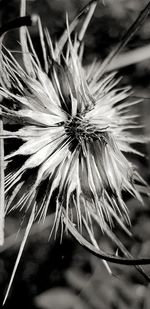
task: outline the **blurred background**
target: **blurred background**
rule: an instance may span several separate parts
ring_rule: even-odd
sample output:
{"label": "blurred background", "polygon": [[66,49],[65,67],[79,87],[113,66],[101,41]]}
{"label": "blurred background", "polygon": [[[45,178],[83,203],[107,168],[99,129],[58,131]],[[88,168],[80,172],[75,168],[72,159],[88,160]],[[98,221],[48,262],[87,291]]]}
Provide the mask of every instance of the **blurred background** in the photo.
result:
{"label": "blurred background", "polygon": [[[60,238],[47,241],[53,221],[53,216],[49,216],[44,225],[35,225],[30,234],[8,299],[5,308],[64,309],[150,309],[150,287],[146,281],[135,268],[126,266],[110,266],[114,275],[110,276],[103,263],[82,248],[69,236],[64,236],[62,244]],[[85,37],[85,50],[83,62],[85,66],[92,62],[95,57],[100,60],[104,59],[117,43],[148,2],[144,0],[107,0],[99,2]],[[150,130],[150,15],[143,25],[133,38],[124,49],[123,54],[115,60],[112,66],[119,69],[119,75],[123,76],[121,83],[125,85],[131,85],[133,89],[133,98],[143,98],[143,103],[134,108],[140,114],[139,123],[144,123],[145,127],[137,133],[143,133],[149,136]],[[58,39],[62,33],[65,25],[65,16],[68,11],[70,21],[88,1],[84,0],[29,0],[27,4],[27,14],[39,14],[43,25],[48,28],[53,40]],[[118,230],[115,231],[126,247],[135,257],[150,256],[150,207],[148,198],[144,196],[145,206],[141,206],[136,200],[125,197],[130,213],[132,225],[133,238],[131,239]],[[21,224],[21,216],[16,213],[12,213],[6,218],[5,236],[6,240],[4,246],[0,248],[0,303],[2,302],[10,277],[23,235],[25,222]],[[0,0],[0,21],[1,25],[19,16],[20,0]],[[149,184],[150,178],[150,145],[141,146],[136,148],[145,152],[145,158],[129,157],[137,165],[139,171]],[[13,30],[5,36],[4,44],[11,50],[19,50],[19,38],[18,31]],[[106,237],[99,235],[99,241],[101,247],[110,252],[114,249]],[[36,27],[32,27],[30,31],[36,48],[40,56],[38,33]],[[150,266],[146,266],[144,271],[150,275]],[[20,62],[20,56],[16,52],[16,56]],[[139,54],[143,61],[138,61]]]}

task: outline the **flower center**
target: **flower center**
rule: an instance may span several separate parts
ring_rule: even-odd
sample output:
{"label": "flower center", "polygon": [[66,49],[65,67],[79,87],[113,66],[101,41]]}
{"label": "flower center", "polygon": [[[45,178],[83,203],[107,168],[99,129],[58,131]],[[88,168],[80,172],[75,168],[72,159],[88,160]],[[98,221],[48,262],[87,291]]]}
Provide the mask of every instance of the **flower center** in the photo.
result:
{"label": "flower center", "polygon": [[100,132],[98,132],[97,128],[90,124],[89,121],[84,119],[80,116],[75,116],[75,117],[67,121],[65,125],[66,134],[70,136],[69,137],[75,140],[79,143],[82,143],[83,140],[90,141],[94,139],[98,139],[99,138],[98,135]]}

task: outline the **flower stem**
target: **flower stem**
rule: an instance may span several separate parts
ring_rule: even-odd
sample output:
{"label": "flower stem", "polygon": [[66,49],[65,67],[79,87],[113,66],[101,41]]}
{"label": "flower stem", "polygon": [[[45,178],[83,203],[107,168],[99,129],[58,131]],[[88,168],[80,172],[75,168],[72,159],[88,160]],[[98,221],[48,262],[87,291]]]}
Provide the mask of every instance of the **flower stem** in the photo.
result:
{"label": "flower stem", "polygon": [[[150,263],[150,258],[141,258],[137,259],[131,258],[122,258],[107,254],[100,249],[100,248],[98,249],[83,237],[77,230],[74,226],[72,222],[67,218],[66,217],[65,213],[66,213],[65,209],[63,209],[63,219],[65,226],[66,224],[67,229],[69,232],[79,244],[83,246],[83,247],[94,255],[108,262],[116,264],[125,265],[135,266],[138,265],[149,265]],[[149,277],[149,281],[150,283],[150,279]]]}
{"label": "flower stem", "polygon": [[1,36],[8,31],[13,30],[11,29],[19,28],[23,26],[32,26],[34,23],[34,16],[22,16],[24,17],[19,17],[7,23],[0,27],[0,36]]}

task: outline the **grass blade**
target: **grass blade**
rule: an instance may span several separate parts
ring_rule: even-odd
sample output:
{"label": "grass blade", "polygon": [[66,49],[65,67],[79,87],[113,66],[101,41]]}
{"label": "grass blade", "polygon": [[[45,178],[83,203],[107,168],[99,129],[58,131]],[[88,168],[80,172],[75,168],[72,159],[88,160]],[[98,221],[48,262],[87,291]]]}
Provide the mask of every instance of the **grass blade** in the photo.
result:
{"label": "grass blade", "polygon": [[[99,0],[92,0],[80,11],[78,15],[76,15],[74,19],[72,21],[69,26],[69,30],[70,34],[72,33],[78,24],[81,18],[87,14],[84,24],[84,25],[81,30],[81,32],[78,39],[81,40],[82,40],[83,37],[90,20],[93,14],[97,4]],[[57,47],[57,51],[58,53],[56,57],[57,58],[61,52],[68,39],[68,30],[66,29],[58,42]]]}
{"label": "grass blade", "polygon": [[145,8],[142,10],[137,18],[133,23],[131,26],[124,35],[119,43],[112,51],[104,61],[101,66],[101,76],[107,69],[107,67],[112,61],[122,50],[127,44],[135,34],[140,28],[147,17],[150,11],[150,1],[149,1]]}
{"label": "grass blade", "polygon": [[[0,140],[0,245],[3,245],[4,239],[4,141],[2,137]],[[3,133],[3,121],[0,113],[0,135],[4,134]],[[0,111],[1,113],[1,109]]]}
{"label": "grass blade", "polygon": [[11,277],[9,283],[5,296],[3,303],[3,305],[4,305],[6,301],[11,287],[16,273],[16,271],[18,267],[19,262],[21,258],[24,248],[27,239],[31,228],[34,220],[35,214],[35,204],[34,206],[31,213],[27,227],[25,231],[25,233],[21,244],[17,258],[15,263]]}

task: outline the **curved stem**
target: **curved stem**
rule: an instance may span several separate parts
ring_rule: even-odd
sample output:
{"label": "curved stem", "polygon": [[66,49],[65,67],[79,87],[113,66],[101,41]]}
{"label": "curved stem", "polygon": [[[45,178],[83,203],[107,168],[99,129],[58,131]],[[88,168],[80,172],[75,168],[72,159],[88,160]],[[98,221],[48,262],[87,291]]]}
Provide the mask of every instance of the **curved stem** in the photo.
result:
{"label": "curved stem", "polygon": [[100,249],[98,249],[83,237],[77,230],[69,219],[70,218],[66,218],[65,213],[65,209],[63,209],[63,220],[66,227],[70,234],[76,239],[79,244],[83,246],[83,247],[94,255],[108,262],[115,263],[113,264],[128,265],[132,266],[141,265],[149,265],[150,263],[150,258],[142,258],[138,259],[126,258],[121,258],[108,254],[107,254],[99,248]]}
{"label": "curved stem", "polygon": [[22,27],[23,26],[32,26],[34,22],[34,18],[31,16],[22,16],[24,17],[19,17],[7,23],[0,27],[0,36],[1,36],[6,32],[13,29]]}

